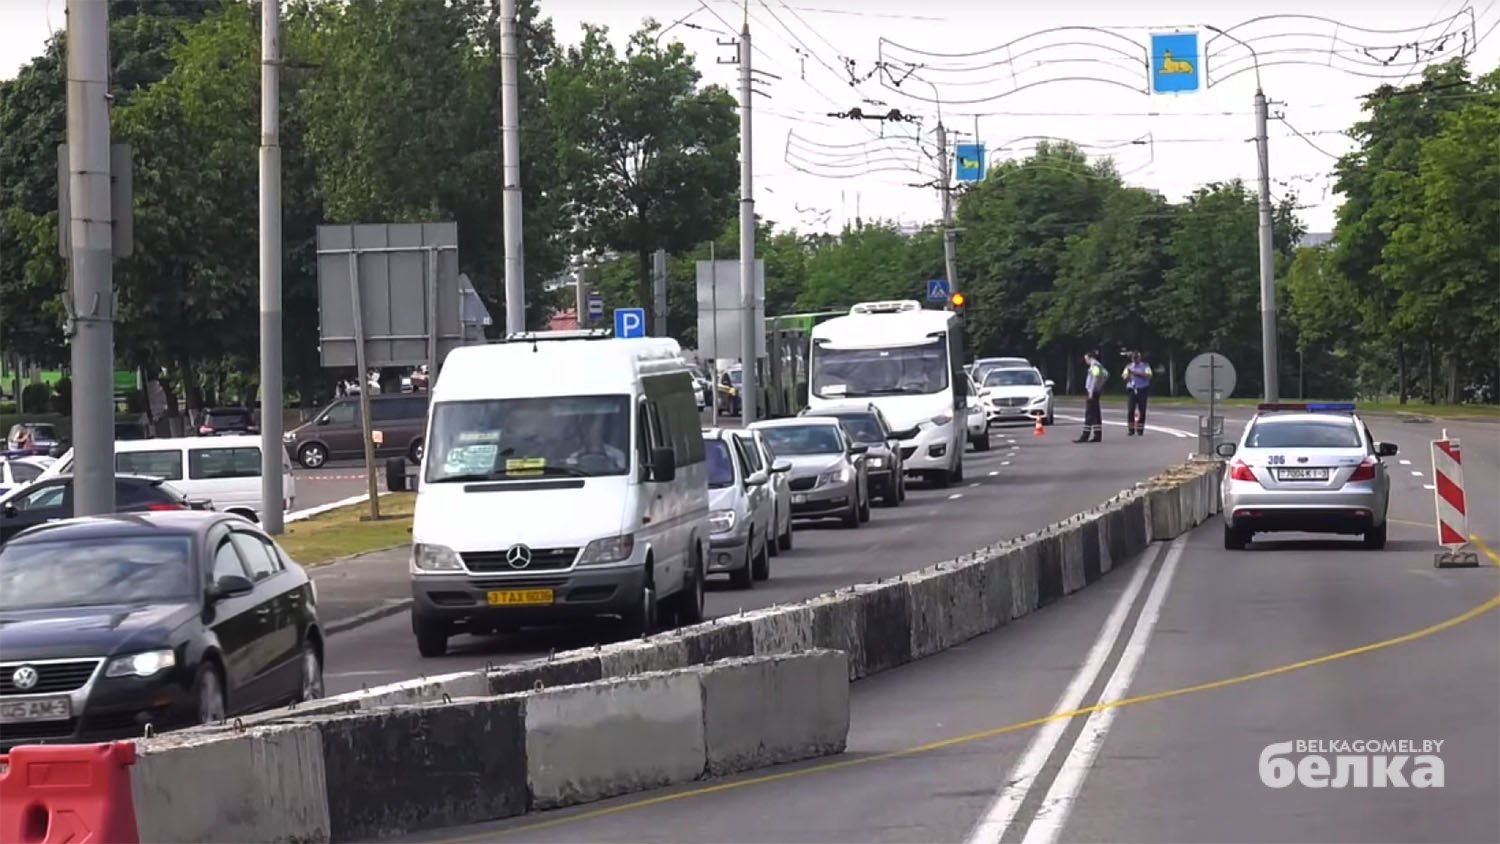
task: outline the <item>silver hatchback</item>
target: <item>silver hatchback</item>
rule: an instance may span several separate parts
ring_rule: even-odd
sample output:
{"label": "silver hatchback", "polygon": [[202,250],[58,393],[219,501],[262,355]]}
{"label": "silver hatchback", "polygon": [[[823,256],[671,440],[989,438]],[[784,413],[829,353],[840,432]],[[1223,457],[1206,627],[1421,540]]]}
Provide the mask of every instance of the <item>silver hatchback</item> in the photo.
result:
{"label": "silver hatchback", "polygon": [[1216,453],[1231,460],[1222,480],[1224,547],[1243,550],[1256,532],[1292,532],[1363,535],[1365,547],[1379,549],[1386,543],[1390,477],[1380,458],[1397,454],[1396,444],[1376,442],[1352,404],[1276,404],[1259,406],[1257,415],[1249,422],[1238,444],[1222,443]]}

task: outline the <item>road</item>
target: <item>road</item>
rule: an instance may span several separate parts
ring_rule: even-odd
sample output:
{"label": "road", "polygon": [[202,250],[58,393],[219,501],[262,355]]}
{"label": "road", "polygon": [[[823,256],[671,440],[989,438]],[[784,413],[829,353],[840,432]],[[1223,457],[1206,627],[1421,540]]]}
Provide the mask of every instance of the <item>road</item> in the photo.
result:
{"label": "road", "polygon": [[[315,470],[294,467],[293,474],[297,490],[294,510],[303,510],[367,494],[367,478],[362,461],[337,461]],[[377,472],[377,478],[381,492],[385,488],[382,461]]]}
{"label": "road", "polygon": [[[1425,460],[1429,426],[1371,419],[1376,437],[1397,442],[1411,467],[1396,463],[1390,542],[1384,551],[1365,551],[1352,541],[1262,537],[1245,552],[1224,551],[1216,521],[1171,544],[1160,544],[1090,588],[965,646],[855,683],[849,750],[842,757],[465,829],[433,831],[413,841],[640,842],[1015,842],[1216,841],[1220,842],[1395,841],[1494,842],[1500,831],[1500,556],[1480,568],[1436,570],[1430,479],[1412,474]],[[1267,787],[1258,771],[1263,748],[1283,740],[1394,741],[1441,741],[1442,788]],[[1500,552],[1500,426],[1449,424],[1464,439],[1474,534]],[[1410,783],[1413,761],[1398,768]]]}
{"label": "road", "polygon": [[[1019,535],[1098,504],[1161,469],[1186,459],[1194,441],[1183,432],[1153,432],[1137,440],[1121,436],[1100,444],[1073,444],[1078,427],[1059,423],[1037,438],[1028,427],[995,428],[990,452],[966,452],[966,481],[945,491],[912,486],[907,501],[897,509],[873,508],[872,521],[852,531],[830,524],[797,524],[794,549],[771,560],[772,578],[749,591],[731,591],[720,577],[710,581],[707,610],[711,616],[795,601],[839,587],[908,572],[1011,536]],[[457,637],[444,658],[424,659],[417,655],[407,614],[399,614],[341,634],[330,644],[325,680],[330,695],[423,675],[451,672],[588,645],[613,634],[604,624],[567,635],[542,632],[506,637]]]}

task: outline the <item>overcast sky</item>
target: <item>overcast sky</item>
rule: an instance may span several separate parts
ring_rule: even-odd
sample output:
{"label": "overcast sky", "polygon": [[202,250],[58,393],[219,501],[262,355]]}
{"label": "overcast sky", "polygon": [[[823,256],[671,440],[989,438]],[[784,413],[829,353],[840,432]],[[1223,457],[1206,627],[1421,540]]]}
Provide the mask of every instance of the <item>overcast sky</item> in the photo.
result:
{"label": "overcast sky", "polygon": [[[1319,0],[1271,5],[1233,0],[1209,4],[1162,1],[1125,4],[1100,0],[919,3],[903,0],[749,0],[754,68],[776,76],[757,85],[753,145],[757,213],[782,225],[810,231],[838,228],[858,215],[916,225],[937,218],[941,205],[935,189],[910,186],[936,180],[935,131],[939,109],[957,144],[984,141],[991,161],[1028,155],[1038,138],[1068,137],[1094,156],[1112,155],[1130,183],[1157,189],[1175,201],[1207,181],[1256,178],[1253,105],[1256,77],[1248,49],[1206,28],[1216,26],[1247,43],[1260,56],[1262,85],[1272,103],[1269,152],[1273,194],[1297,193],[1309,231],[1330,231],[1338,199],[1328,178],[1334,158],[1353,147],[1344,131],[1360,117],[1360,97],[1383,82],[1416,79],[1423,64],[1471,50],[1474,70],[1484,72],[1500,64],[1500,0]],[[735,51],[717,44],[745,20],[742,0],[541,0],[562,41],[576,41],[583,21],[607,25],[621,42],[647,13],[665,25],[696,54],[705,81],[738,90],[738,69],[718,62]],[[64,0],[0,0],[0,76],[10,78],[64,22]],[[1200,33],[1199,91],[1175,94],[1148,94],[1151,35],[1175,31]],[[921,117],[920,123],[855,122],[826,116],[856,107],[880,115],[893,108]]]}

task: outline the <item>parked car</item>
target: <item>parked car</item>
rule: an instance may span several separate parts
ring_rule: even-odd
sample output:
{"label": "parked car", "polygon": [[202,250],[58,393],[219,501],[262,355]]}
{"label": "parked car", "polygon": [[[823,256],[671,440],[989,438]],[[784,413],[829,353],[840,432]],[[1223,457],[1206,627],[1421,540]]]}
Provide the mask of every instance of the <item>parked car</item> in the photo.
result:
{"label": "parked car", "polygon": [[35,481],[45,470],[49,464],[50,458],[38,457],[18,457],[0,459],[0,497],[12,490]]}
{"label": "parked car", "polygon": [[1032,365],[1028,359],[1023,357],[990,357],[977,359],[969,368],[969,373],[975,381],[982,384],[988,372],[994,369],[1032,368]]}
{"label": "parked car", "polygon": [[[356,395],[339,398],[329,404],[310,421],[284,434],[284,444],[289,455],[305,468],[318,469],[332,459],[361,458],[364,453],[364,436],[360,413],[360,398]],[[381,440],[375,447],[376,457],[404,455],[415,464],[421,462],[426,429],[429,393],[370,395],[372,431],[381,431]]]}
{"label": "parked car", "polygon": [[[70,518],[74,515],[73,476],[62,476],[34,481],[29,485],[15,489],[0,498],[0,543],[6,542],[22,531],[37,525]],[[210,508],[211,504],[205,499],[191,499],[179,489],[157,478],[120,474],[115,476],[116,513],[129,513]]]}
{"label": "parked car", "polygon": [[34,422],[22,422],[12,425],[7,434],[6,449],[13,456],[49,455],[62,441],[54,425],[50,423]]}
{"label": "parked car", "polygon": [[1054,382],[1043,377],[1038,369],[1028,368],[999,368],[990,370],[980,383],[979,397],[990,425],[1020,422],[1032,422],[1036,415],[1042,414],[1044,425],[1052,425],[1054,421]]}
{"label": "parked car", "polygon": [[752,423],[751,429],[763,431],[766,440],[778,456],[790,462],[789,484],[793,496],[792,505],[794,518],[809,519],[840,518],[846,527],[855,528],[870,519],[869,481],[866,454],[869,448],[850,439],[838,419],[826,416],[800,416]]}
{"label": "parked car", "polygon": [[[792,550],[794,522],[791,516],[791,494],[788,476],[790,463],[778,459],[761,431],[751,431],[755,443],[760,451],[761,464],[772,469],[769,484],[775,506],[772,532],[777,538],[769,547],[771,556],[777,556],[783,551]],[[776,471],[774,467],[784,462],[787,468],[783,471]]]}
{"label": "parked car", "polygon": [[[904,460],[899,447],[899,442],[883,412],[871,402],[851,402],[847,410],[835,405],[829,409],[817,411],[815,415],[831,417],[839,420],[848,436],[855,442],[867,446],[866,463],[871,495],[880,495],[884,507],[898,506],[906,497],[906,477]],[[811,411],[805,410],[802,415],[814,415]]]}
{"label": "parked car", "polygon": [[140,736],[148,724],[156,731],[222,721],[231,716],[323,697],[324,634],[318,617],[316,588],[308,576],[271,538],[243,519],[220,513],[187,511],[67,520],[35,527],[0,548],[0,723],[0,752],[19,744],[95,742]]}
{"label": "parked car", "polygon": [[258,434],[259,430],[253,423],[253,414],[248,408],[232,408],[223,407],[209,409],[198,429],[199,436],[248,435]]}
{"label": "parked car", "polygon": [[776,540],[771,536],[774,504],[768,485],[770,474],[764,467],[758,470],[753,440],[739,432],[720,428],[704,428],[703,435],[708,474],[710,537],[710,552],[708,574],[728,574],[732,585],[741,589],[751,589],[754,581],[769,578],[769,545]]}

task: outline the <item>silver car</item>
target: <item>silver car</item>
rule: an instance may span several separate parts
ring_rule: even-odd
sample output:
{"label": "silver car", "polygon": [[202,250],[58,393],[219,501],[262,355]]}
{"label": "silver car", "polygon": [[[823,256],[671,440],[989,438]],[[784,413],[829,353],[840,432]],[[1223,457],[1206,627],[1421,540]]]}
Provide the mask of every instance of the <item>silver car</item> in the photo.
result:
{"label": "silver car", "polygon": [[773,505],[773,513],[771,533],[777,538],[768,545],[771,557],[778,556],[780,552],[792,550],[793,544],[793,521],[791,516],[792,502],[788,476],[791,462],[779,460],[760,431],[735,431],[738,435],[751,437],[757,450],[753,457],[758,457],[762,465],[771,469],[769,483]]}
{"label": "silver car", "polygon": [[1227,442],[1217,447],[1218,455],[1231,459],[1222,481],[1224,545],[1226,549],[1243,549],[1257,532],[1301,532],[1362,535],[1366,548],[1381,549],[1386,543],[1390,477],[1380,458],[1396,455],[1397,445],[1376,441],[1351,404],[1295,405],[1261,405],[1237,444]]}
{"label": "silver car", "polygon": [[[746,449],[746,439],[736,432],[715,428],[704,428],[703,433],[707,466],[710,513],[710,553],[708,574],[728,574],[734,588],[750,589],[755,581],[769,578],[769,543],[776,541],[771,534],[773,513],[772,493],[769,487],[770,471],[757,465]],[[788,464],[769,467],[783,472],[791,468]]]}
{"label": "silver car", "polygon": [[804,416],[755,422],[750,428],[761,432],[775,454],[791,463],[789,482],[792,494],[792,514],[794,518],[808,519],[840,518],[846,527],[855,528],[870,518],[869,478],[866,459],[867,447],[851,440],[836,417]]}
{"label": "silver car", "polygon": [[888,420],[875,404],[867,402],[851,401],[846,405],[832,405],[814,414],[804,410],[803,415],[815,415],[838,419],[848,437],[856,443],[867,447],[865,458],[867,481],[873,495],[880,495],[882,506],[895,507],[906,499],[906,471],[898,440],[894,437]]}

